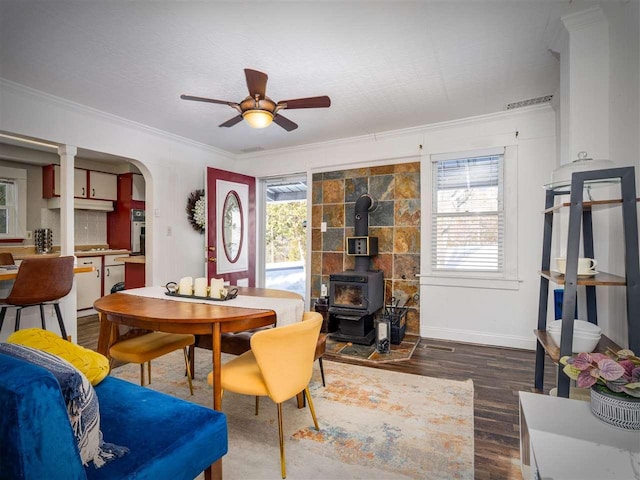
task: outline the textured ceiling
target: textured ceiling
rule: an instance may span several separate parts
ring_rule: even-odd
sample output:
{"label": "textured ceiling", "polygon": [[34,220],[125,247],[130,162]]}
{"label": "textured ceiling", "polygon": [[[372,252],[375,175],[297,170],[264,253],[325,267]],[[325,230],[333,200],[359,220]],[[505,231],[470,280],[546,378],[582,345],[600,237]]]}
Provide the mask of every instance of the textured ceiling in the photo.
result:
{"label": "textured ceiling", "polygon": [[[272,149],[376,133],[505,110],[507,103],[555,93],[559,83],[559,62],[546,47],[560,14],[587,8],[587,2],[553,0],[378,2],[211,2],[1,1],[0,6],[0,77],[87,106],[236,153],[259,148]],[[179,97],[182,93],[238,102],[247,95],[243,68],[257,69],[270,75],[266,94],[276,101],[309,96],[329,95],[333,105],[328,109],[287,110],[284,115],[300,125],[296,131],[287,132],[275,124],[263,130],[253,130],[243,122],[229,129],[217,126],[237,114],[229,106],[183,101]]]}

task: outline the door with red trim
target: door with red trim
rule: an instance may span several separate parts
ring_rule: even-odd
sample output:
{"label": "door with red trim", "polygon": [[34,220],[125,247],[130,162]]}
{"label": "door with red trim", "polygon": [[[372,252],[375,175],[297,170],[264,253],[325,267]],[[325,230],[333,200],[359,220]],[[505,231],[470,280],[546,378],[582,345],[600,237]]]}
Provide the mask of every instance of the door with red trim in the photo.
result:
{"label": "door with red trim", "polygon": [[221,278],[233,285],[255,287],[256,223],[255,219],[256,181],[254,177],[207,167],[207,188],[206,192],[208,219],[207,226],[207,278]]}

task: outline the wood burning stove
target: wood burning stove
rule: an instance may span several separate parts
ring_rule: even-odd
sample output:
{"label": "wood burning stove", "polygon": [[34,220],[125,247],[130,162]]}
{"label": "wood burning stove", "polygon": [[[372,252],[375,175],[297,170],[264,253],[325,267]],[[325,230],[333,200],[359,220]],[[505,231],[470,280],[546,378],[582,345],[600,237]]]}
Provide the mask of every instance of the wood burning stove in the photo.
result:
{"label": "wood burning stove", "polygon": [[346,238],[347,255],[355,256],[355,269],[330,275],[329,300],[329,314],[338,321],[338,331],[332,334],[331,338],[336,340],[368,345],[373,343],[375,335],[373,318],[376,312],[382,308],[384,301],[384,273],[379,270],[369,270],[370,257],[377,254],[377,238],[368,236],[368,211],[375,209],[375,203],[369,195],[365,194],[357,200],[355,208],[355,237]]}
{"label": "wood burning stove", "polygon": [[371,345],[374,339],[373,319],[375,314],[383,305],[384,288],[383,279],[384,275],[381,270],[364,272],[350,271],[330,275],[329,313],[339,321],[339,330],[331,336],[336,340]]}
{"label": "wood burning stove", "polygon": [[353,271],[347,271],[337,274],[330,275],[330,295],[329,300],[330,312],[346,314],[373,314],[383,307],[383,293],[384,289],[383,280],[384,273],[381,270],[363,272]]}

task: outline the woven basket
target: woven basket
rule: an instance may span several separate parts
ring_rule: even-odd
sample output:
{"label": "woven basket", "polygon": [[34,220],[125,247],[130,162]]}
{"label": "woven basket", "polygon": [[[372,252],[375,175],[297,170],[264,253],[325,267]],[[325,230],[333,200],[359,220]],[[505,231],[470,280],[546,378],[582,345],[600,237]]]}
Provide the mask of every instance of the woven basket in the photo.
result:
{"label": "woven basket", "polygon": [[629,398],[627,399],[604,392],[598,388],[591,388],[591,409],[594,414],[603,421],[616,427],[628,430],[640,430],[640,398]]}

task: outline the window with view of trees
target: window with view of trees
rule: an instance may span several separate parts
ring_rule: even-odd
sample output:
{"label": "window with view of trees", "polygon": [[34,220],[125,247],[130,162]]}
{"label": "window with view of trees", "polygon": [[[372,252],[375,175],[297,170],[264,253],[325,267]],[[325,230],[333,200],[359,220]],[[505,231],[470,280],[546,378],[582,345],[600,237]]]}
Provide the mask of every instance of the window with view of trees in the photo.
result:
{"label": "window with view of trees", "polygon": [[268,203],[266,207],[267,213],[266,246],[266,255],[268,263],[300,261],[305,259],[306,243],[306,236],[305,225],[307,214],[306,201],[291,201],[289,202],[280,202]]}
{"label": "window with view of trees", "polygon": [[432,264],[434,271],[504,272],[504,226],[503,177],[504,149],[502,153],[462,158],[433,159],[432,174],[433,183]]}

